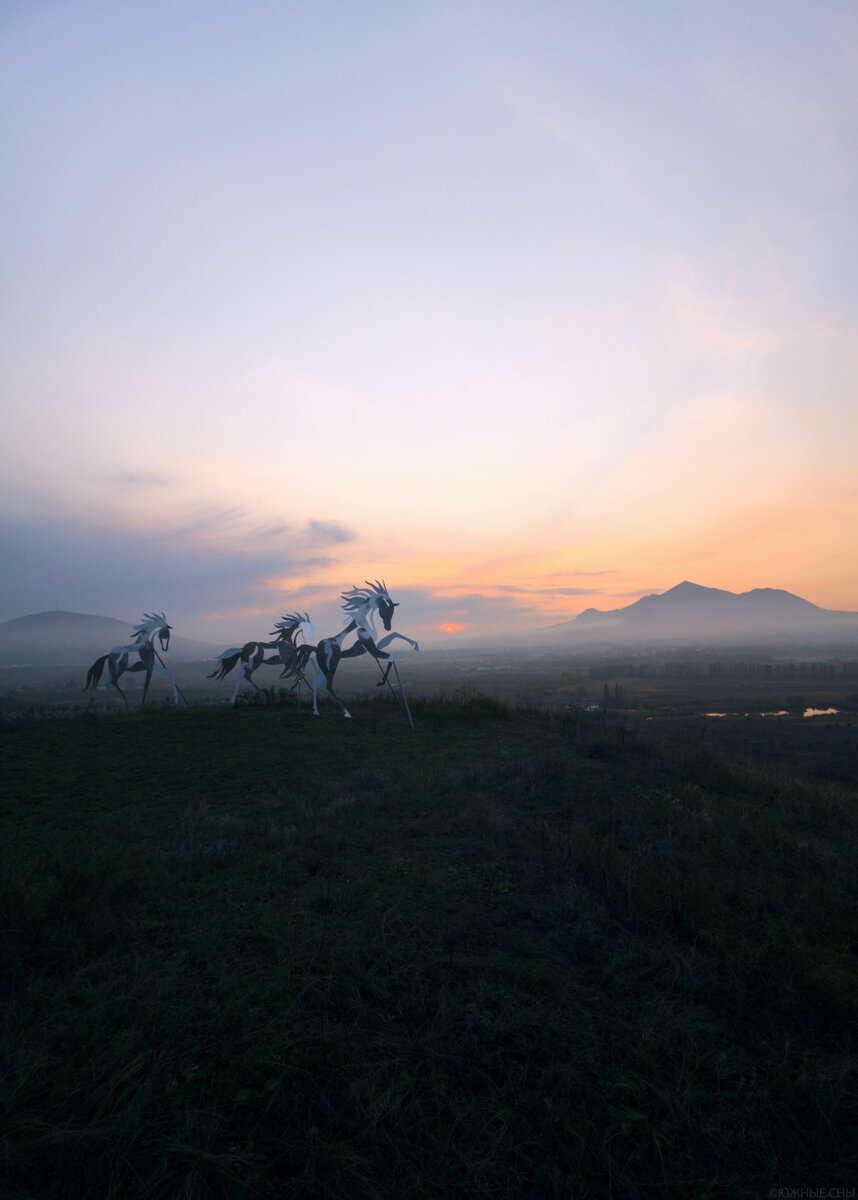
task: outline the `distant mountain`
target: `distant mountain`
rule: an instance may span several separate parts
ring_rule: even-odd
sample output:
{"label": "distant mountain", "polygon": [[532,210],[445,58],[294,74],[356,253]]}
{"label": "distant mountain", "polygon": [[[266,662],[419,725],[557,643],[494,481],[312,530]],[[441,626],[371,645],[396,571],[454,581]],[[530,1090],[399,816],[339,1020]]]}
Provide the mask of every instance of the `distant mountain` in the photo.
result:
{"label": "distant mountain", "polygon": [[606,611],[589,608],[571,620],[550,626],[540,631],[546,639],[575,642],[628,642],[669,641],[740,642],[809,638],[858,637],[858,613],[827,610],[784,590],[768,588],[758,588],[738,594],[685,581],[663,593],[648,595],[623,608]]}
{"label": "distant mountain", "polygon": [[[114,646],[133,642],[133,628],[139,621],[128,622],[87,614],[50,611],[16,618],[0,623],[0,666],[87,666]],[[174,663],[212,659],[225,648],[173,635],[167,655],[168,661]]]}

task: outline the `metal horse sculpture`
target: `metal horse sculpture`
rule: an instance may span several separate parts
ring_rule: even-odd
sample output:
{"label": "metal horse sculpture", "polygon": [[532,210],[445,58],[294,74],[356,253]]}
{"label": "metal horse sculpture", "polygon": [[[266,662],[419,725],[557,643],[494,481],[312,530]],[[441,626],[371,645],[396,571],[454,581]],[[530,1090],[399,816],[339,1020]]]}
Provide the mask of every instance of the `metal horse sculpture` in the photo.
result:
{"label": "metal horse sculpture", "polygon": [[153,643],[157,635],[162,651],[166,652],[169,646],[171,629],[164,614],[144,614],[144,620],[133,630],[134,642],[115,647],[95,661],[88,672],[84,691],[95,691],[101,678],[106,663],[108,667],[108,677],[106,683],[104,709],[107,710],[111,686],[117,689],[128,710],[128,700],[118,681],[123,673],[146,672],[141,708],[144,704],[153,673],[166,675],[171,681],[175,704],[179,702],[176,681],[172,672],[163,664]]}
{"label": "metal horse sculpture", "polygon": [[[240,648],[229,648],[218,656],[219,667],[207,677],[219,679],[225,678],[240,660],[241,666],[230,703],[235,704],[242,682],[246,682],[267,702],[265,694],[251,678],[259,666],[278,665],[290,670],[290,676],[295,678],[293,688],[305,681],[303,673],[303,661],[299,659],[299,651],[305,649],[296,644],[296,638],[299,633],[309,642],[314,636],[314,628],[307,614],[288,614],[275,624],[275,629],[270,635],[275,641],[250,641]],[[276,654],[266,658],[266,652],[276,650]]]}
{"label": "metal horse sculpture", "polygon": [[[380,617],[385,631],[390,631],[394,609],[398,606],[391,598],[384,583],[364,581],[367,586],[363,588],[352,587],[349,591],[342,593],[343,611],[351,620],[339,634],[322,639],[315,647],[301,647],[295,666],[284,666],[282,677],[289,678],[296,677],[308,667],[314,656],[316,668],[312,681],[314,715],[319,716],[317,697],[319,684],[324,681],[327,691],[339,706],[347,719],[351,715],[333,688],[333,680],[340,661],[369,653],[380,664],[386,660],[387,664],[377,687],[387,683],[391,667],[395,673],[401,699],[412,728],[413,723],[394,657],[384,649],[396,639],[406,641],[415,651],[419,650],[418,642],[404,635],[393,631],[379,641],[374,621],[376,614]],[[356,633],[356,640],[349,648],[343,650],[343,641],[351,631]]]}

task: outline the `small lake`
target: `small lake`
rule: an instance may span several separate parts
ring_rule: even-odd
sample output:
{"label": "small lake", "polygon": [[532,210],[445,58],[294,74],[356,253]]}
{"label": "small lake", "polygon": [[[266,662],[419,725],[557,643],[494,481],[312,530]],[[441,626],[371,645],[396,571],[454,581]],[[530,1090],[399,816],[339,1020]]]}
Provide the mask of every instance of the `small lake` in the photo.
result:
{"label": "small lake", "polygon": [[[744,712],[746,713],[706,712],[705,716],[714,718],[759,716],[764,717],[778,717],[790,715],[788,710],[778,710],[776,711],[765,711],[754,713]],[[831,707],[826,709],[810,708],[805,709],[802,715],[804,718],[822,715],[837,715],[841,710]]]}

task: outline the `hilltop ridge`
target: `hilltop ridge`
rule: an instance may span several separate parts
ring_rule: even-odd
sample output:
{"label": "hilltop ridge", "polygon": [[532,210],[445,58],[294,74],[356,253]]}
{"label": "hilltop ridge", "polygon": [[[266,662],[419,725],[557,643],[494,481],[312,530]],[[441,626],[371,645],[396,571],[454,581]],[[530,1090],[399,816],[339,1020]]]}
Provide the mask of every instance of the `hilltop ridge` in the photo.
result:
{"label": "hilltop ridge", "polygon": [[858,613],[827,610],[783,589],[760,587],[741,593],[701,585],[685,580],[663,593],[649,594],[625,606],[611,610],[601,610],[591,607],[569,620],[551,625],[537,632],[551,641],[563,640],[577,644],[600,640],[622,642],[664,640],[673,642],[695,640],[740,642],[790,638],[846,637],[858,639]]}

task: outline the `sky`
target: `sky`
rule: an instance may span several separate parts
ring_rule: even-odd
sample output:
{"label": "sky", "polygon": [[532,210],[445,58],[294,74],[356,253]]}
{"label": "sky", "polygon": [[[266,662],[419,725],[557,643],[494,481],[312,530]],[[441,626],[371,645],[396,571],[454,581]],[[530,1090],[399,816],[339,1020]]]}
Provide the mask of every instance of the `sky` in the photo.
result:
{"label": "sky", "polygon": [[858,7],[829,0],[500,0],[395,2],[335,0],[0,0],[0,620],[56,608],[136,620],[143,611],[165,611],[178,634],[214,642],[259,638],[286,611],[308,611],[322,634],[340,629],[339,594],[352,585],[383,578],[399,606],[394,627],[436,648],[547,625],[591,607],[612,609],[685,580],[734,591],[780,586],[826,608],[858,610]]}

